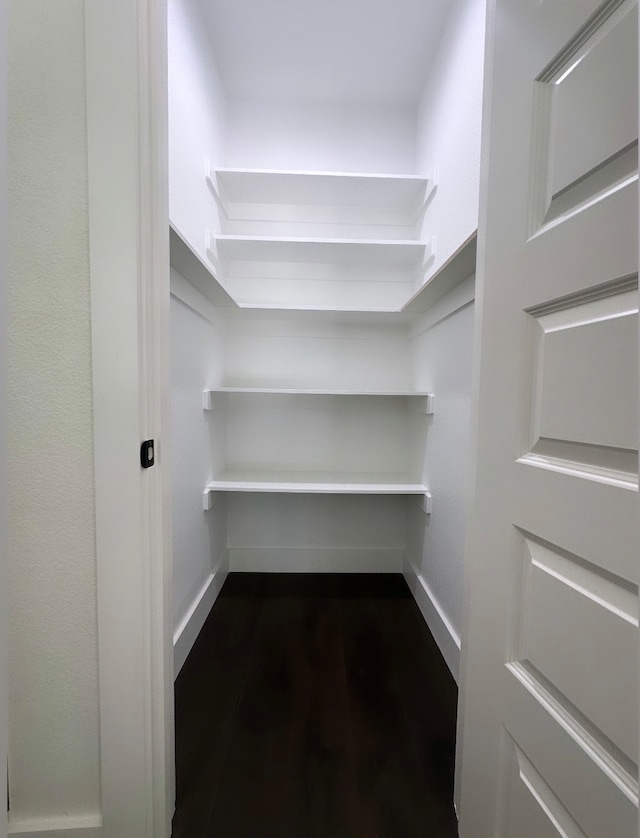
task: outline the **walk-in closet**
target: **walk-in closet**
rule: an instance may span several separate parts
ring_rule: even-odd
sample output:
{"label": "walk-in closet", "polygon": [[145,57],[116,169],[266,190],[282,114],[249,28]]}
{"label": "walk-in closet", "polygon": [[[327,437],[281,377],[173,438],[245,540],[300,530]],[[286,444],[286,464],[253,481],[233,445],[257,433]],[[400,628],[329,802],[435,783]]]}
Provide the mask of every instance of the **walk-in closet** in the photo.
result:
{"label": "walk-in closet", "polygon": [[172,0],[169,5],[169,119],[172,328],[172,423],[175,653],[177,674],[229,570],[260,572],[404,572],[452,672],[457,674],[462,597],[462,565],[466,498],[484,31],[484,3],[471,0],[448,3],[324,7]]}
{"label": "walk-in closet", "polygon": [[452,675],[457,679],[462,605],[462,571],[467,488],[485,4],[474,0],[436,3],[297,5],[172,0],[169,4],[169,156],[170,160],[172,425],[175,674],[179,673],[229,573],[403,574]]}

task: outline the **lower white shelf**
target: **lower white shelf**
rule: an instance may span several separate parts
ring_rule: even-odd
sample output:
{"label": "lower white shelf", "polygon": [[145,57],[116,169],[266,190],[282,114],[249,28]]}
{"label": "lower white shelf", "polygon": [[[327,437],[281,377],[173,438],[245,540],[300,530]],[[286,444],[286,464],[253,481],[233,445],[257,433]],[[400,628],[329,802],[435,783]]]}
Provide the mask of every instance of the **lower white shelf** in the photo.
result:
{"label": "lower white shelf", "polygon": [[430,500],[429,490],[421,483],[416,483],[408,474],[388,473],[301,472],[293,471],[226,471],[219,474],[204,489],[204,508],[209,509],[211,505],[211,493],[218,492],[285,493],[405,495],[423,496],[426,500]]}
{"label": "lower white shelf", "polygon": [[403,397],[409,400],[411,412],[422,413],[430,415],[434,413],[434,394],[425,392],[407,391],[377,391],[355,390],[320,389],[299,388],[239,387],[228,386],[203,391],[203,409],[210,411],[218,407],[226,406],[227,402],[221,401],[228,395],[270,395],[293,396],[316,396],[375,397]]}

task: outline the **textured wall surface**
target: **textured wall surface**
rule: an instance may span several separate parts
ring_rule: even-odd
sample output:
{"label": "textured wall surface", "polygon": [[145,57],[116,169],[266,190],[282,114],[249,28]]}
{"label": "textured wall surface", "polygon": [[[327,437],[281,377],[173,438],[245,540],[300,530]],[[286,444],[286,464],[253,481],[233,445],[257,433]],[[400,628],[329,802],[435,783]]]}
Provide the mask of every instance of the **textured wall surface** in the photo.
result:
{"label": "textured wall surface", "polygon": [[10,779],[12,820],[89,812],[99,809],[99,755],[91,358],[84,35],[84,3],[80,0],[12,0],[9,18],[9,276],[8,299],[9,339],[8,362],[9,621]]}
{"label": "textured wall surface", "polygon": [[430,175],[435,167],[438,172],[438,189],[424,216],[423,235],[427,238],[436,236],[436,257],[428,273],[433,274],[477,228],[478,218],[482,93],[484,57],[485,0],[456,0],[452,5],[449,21],[441,39],[439,49],[433,61],[418,113],[417,134],[417,171]]}

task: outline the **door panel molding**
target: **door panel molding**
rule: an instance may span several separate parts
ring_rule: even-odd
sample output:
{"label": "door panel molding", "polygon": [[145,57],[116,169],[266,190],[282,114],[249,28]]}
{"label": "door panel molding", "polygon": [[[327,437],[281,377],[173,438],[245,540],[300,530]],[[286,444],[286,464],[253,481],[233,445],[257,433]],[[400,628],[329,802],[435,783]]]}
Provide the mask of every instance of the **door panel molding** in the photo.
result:
{"label": "door panel molding", "polygon": [[[547,229],[586,209],[638,178],[637,123],[638,83],[634,60],[627,43],[637,28],[637,0],[611,0],[602,5],[539,74],[534,81],[530,194],[530,237]],[[602,73],[604,64],[615,64],[616,72]],[[607,126],[605,130],[594,130],[601,122]]]}

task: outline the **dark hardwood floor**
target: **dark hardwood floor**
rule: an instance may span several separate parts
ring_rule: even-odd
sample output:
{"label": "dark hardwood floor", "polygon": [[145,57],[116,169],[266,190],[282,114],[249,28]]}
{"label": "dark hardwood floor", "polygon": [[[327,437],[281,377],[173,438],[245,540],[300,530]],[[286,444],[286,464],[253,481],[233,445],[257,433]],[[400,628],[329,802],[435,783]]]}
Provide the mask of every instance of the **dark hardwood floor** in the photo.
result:
{"label": "dark hardwood floor", "polygon": [[401,576],[349,574],[230,574],[216,603],[176,682],[176,742],[177,806],[173,824],[173,838],[449,838],[458,834],[452,802],[456,701],[455,684]]}

